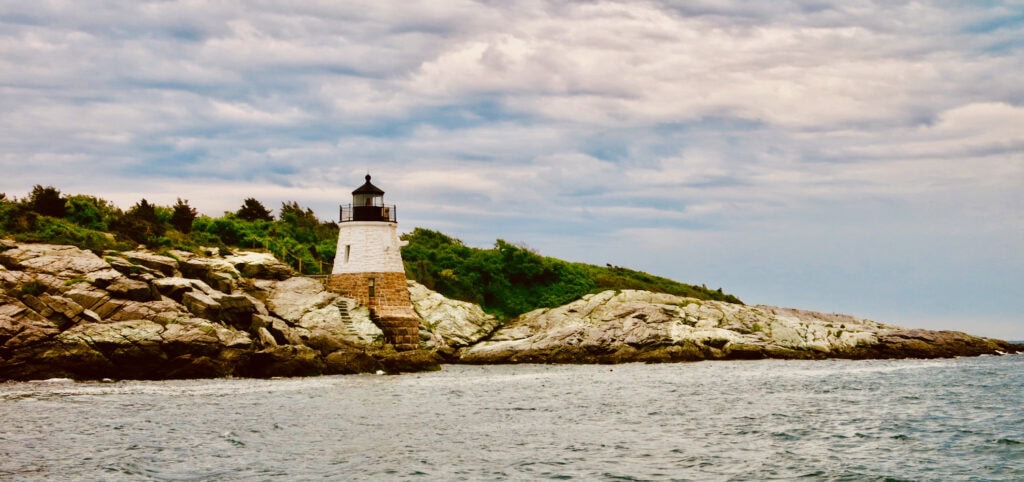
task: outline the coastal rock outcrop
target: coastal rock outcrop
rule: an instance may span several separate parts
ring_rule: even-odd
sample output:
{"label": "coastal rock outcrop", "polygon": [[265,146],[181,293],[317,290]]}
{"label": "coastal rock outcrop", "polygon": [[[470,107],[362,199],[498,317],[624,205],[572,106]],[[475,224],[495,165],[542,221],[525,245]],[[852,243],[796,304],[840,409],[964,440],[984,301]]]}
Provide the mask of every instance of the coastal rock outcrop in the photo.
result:
{"label": "coastal rock outcrop", "polygon": [[460,351],[460,361],[467,363],[596,363],[692,361],[714,359],[746,359],[769,358],[806,359],[835,358],[926,358],[989,354],[1016,351],[1017,347],[1002,341],[975,337],[957,332],[905,329],[851,316],[765,306],[749,306],[639,291],[624,290],[597,293],[560,307],[529,312],[503,326],[487,340]]}
{"label": "coastal rock outcrop", "polygon": [[237,376],[259,377],[436,370],[440,363],[587,363],[654,362],[771,358],[924,358],[1005,353],[1024,350],[1024,346],[950,331],[905,329],[851,316],[766,306],[749,306],[631,290],[610,291],[589,295],[563,306],[532,311],[504,323],[474,304],[449,299],[415,282],[407,283],[420,323],[421,350],[398,352],[383,341],[383,334],[364,305],[326,289],[322,280],[300,276],[268,253],[212,249],[201,252],[133,250],[98,254],[73,247],[0,241],[0,381],[63,377],[79,379],[120,378],[184,378]]}
{"label": "coastal rock outcrop", "polygon": [[63,377],[82,379],[111,378],[168,378],[238,376],[286,376],[426,369],[434,369],[437,361],[424,355],[399,354],[381,342],[380,330],[370,319],[368,310],[334,293],[327,292],[318,280],[302,277],[268,253],[241,251],[222,255],[218,249],[201,254],[179,251],[153,253],[142,249],[98,254],[70,246],[18,243],[6,239],[0,247],[0,380]]}

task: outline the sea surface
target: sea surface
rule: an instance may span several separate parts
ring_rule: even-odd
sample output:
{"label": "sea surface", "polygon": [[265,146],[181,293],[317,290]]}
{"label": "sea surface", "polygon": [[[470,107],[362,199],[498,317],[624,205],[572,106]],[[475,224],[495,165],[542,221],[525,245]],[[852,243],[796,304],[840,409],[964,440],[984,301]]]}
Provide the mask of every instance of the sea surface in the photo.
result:
{"label": "sea surface", "polygon": [[264,380],[240,379],[164,381],[0,383],[0,480],[600,480],[1024,480],[1024,356],[1004,356],[920,361],[727,361],[678,364],[447,366],[440,372],[396,376],[366,375]]}

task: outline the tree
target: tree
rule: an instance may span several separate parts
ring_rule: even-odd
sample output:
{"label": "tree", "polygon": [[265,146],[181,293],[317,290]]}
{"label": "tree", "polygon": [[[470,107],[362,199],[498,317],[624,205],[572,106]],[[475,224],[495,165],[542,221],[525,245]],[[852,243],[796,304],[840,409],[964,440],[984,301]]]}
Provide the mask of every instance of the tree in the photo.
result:
{"label": "tree", "polygon": [[191,232],[193,222],[197,216],[197,212],[195,208],[190,207],[187,200],[182,200],[181,198],[177,198],[177,202],[173,207],[173,213],[170,222],[172,226],[179,231],[186,234]]}
{"label": "tree", "polygon": [[138,243],[147,244],[152,242],[156,238],[163,235],[165,231],[165,226],[159,222],[155,206],[142,199],[129,210],[125,216],[123,216],[110,226],[119,236],[130,239]]}
{"label": "tree", "polygon": [[66,219],[80,226],[95,230],[104,231],[108,229],[111,222],[123,215],[111,202],[92,196],[79,194],[66,196]]}
{"label": "tree", "polygon": [[264,205],[254,198],[247,198],[240,209],[235,213],[237,217],[246,221],[255,221],[259,220],[268,221],[273,221],[273,217],[268,209]]}
{"label": "tree", "polygon": [[129,210],[128,215],[150,223],[157,223],[158,220],[156,212],[156,207],[143,198]]}
{"label": "tree", "polygon": [[303,209],[296,201],[282,203],[279,217],[284,229],[288,231],[290,235],[299,241],[306,244],[311,244],[316,242],[317,234],[317,229],[320,223],[314,212],[310,208]]}
{"label": "tree", "polygon": [[29,196],[29,205],[31,210],[41,215],[62,218],[66,215],[66,200],[61,197],[60,191],[51,186],[43,187],[40,185],[35,185]]}

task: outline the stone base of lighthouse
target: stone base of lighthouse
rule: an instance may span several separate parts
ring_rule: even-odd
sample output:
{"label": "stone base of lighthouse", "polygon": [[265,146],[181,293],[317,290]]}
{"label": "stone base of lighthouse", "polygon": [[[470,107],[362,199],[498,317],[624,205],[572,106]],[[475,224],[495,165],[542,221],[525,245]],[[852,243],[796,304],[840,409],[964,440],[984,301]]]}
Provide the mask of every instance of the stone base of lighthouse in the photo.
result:
{"label": "stone base of lighthouse", "polygon": [[405,274],[401,272],[372,272],[370,273],[355,273],[333,274],[329,280],[328,289],[354,299],[370,309],[372,320],[382,329],[386,341],[394,346],[399,351],[419,349],[419,330],[420,318],[413,308],[407,285]]}

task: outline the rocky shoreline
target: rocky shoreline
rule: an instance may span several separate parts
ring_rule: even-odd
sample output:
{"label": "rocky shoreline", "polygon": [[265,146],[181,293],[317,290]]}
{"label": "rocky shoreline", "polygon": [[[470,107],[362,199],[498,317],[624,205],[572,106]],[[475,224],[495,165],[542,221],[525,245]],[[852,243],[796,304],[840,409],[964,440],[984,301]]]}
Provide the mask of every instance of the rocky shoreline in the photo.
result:
{"label": "rocky shoreline", "polygon": [[249,251],[195,253],[171,250],[157,254],[143,249],[97,254],[70,246],[21,243],[0,239],[0,381],[62,377],[78,379],[139,379],[297,376],[377,372],[394,373],[439,369],[442,363],[580,363],[663,362],[721,359],[925,358],[1015,353],[1024,346],[955,332],[904,329],[849,316],[763,306],[747,306],[629,290],[598,293],[561,307],[532,311],[504,324],[475,305],[446,298],[414,282],[408,283],[414,307],[423,320],[420,327],[421,350],[397,352],[387,343],[366,309],[352,300],[326,290],[320,280],[300,276],[269,254]]}

